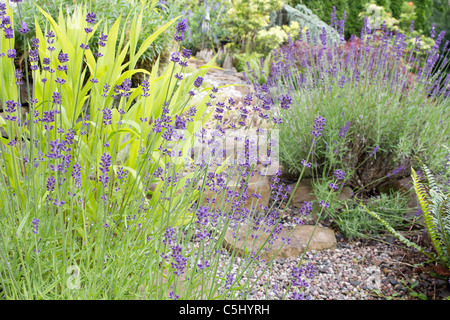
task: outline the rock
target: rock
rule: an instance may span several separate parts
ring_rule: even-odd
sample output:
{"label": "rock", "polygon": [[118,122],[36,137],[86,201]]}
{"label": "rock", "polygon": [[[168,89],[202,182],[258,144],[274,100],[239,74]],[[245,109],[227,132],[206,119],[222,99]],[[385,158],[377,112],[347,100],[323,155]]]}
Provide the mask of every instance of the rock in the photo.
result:
{"label": "rock", "polygon": [[382,193],[399,192],[397,191],[405,192],[409,190],[412,186],[412,183],[410,178],[403,178],[405,179],[397,180],[390,180],[382,184],[378,187],[378,191]]}
{"label": "rock", "polygon": [[408,202],[407,207],[410,209],[419,208],[419,203],[416,194],[413,189],[412,177],[407,177],[402,179],[396,180],[391,180],[384,183],[378,187],[377,191],[381,193],[386,193],[388,194],[392,192],[400,192],[404,195],[408,195]]}
{"label": "rock", "polygon": [[[306,201],[312,201],[316,200],[316,197],[315,197],[313,188],[310,179],[304,179],[300,181],[298,186],[293,196],[291,201],[291,205],[297,207],[301,207],[302,203]],[[292,183],[294,184],[291,184],[292,190],[294,190],[296,183]]]}
{"label": "rock", "polygon": [[339,195],[339,201],[344,201],[351,198],[353,195],[353,191],[350,187],[344,186],[344,187],[341,191]]}
{"label": "rock", "polygon": [[214,55],[214,54],[213,50],[209,49],[203,49],[196,54],[196,58],[203,61],[208,62],[211,60]]}
{"label": "rock", "polygon": [[223,68],[226,69],[232,69],[234,66],[234,60],[232,55],[231,54],[227,54],[225,57],[223,64]]}
{"label": "rock", "polygon": [[381,286],[381,274],[379,268],[378,268],[374,266],[371,266],[367,267],[367,273],[371,274],[370,276],[365,279],[365,286],[368,290],[372,290],[376,289],[379,290]]}
{"label": "rock", "polygon": [[[333,230],[317,226],[314,231],[314,226],[308,225],[297,225],[294,229],[290,230],[284,228],[273,242],[273,244],[266,243],[265,247],[260,252],[260,259],[270,260],[271,258],[282,259],[301,256],[306,249],[308,251],[333,250],[337,248],[336,238]],[[249,224],[242,224],[235,238],[233,236],[234,230],[228,230],[224,239],[223,246],[230,252],[234,252],[239,256],[243,257],[246,255],[250,256],[253,252],[257,252],[265,241],[270,236],[270,232],[265,232],[262,225],[257,231],[249,230]],[[290,239],[288,243],[283,243],[282,237],[286,239]],[[258,236],[255,240],[253,236]],[[311,237],[308,248],[307,245]]]}
{"label": "rock", "polygon": [[[261,204],[266,207],[269,205],[270,196],[271,192],[269,176],[262,176],[258,174],[253,175],[255,176],[249,178],[247,192],[248,198],[244,204],[244,205],[249,211],[254,207],[259,210]],[[203,205],[208,205],[208,200],[214,199],[215,203],[211,203],[210,206],[211,209],[219,209],[224,210],[229,209],[231,205],[224,201],[228,198],[226,194],[225,195],[223,190],[218,194],[212,190],[205,190],[204,196]],[[239,180],[237,176],[230,179],[228,186],[231,190],[235,190],[240,192],[239,187]],[[252,196],[252,194],[257,194],[261,196],[261,199],[258,199]],[[201,185],[201,181],[199,184]]]}
{"label": "rock", "polygon": [[205,61],[196,59],[193,59],[192,58],[188,60],[188,65],[189,65],[194,68],[196,69],[204,65],[205,65]]}
{"label": "rock", "polygon": [[[291,205],[297,207],[301,207],[302,203],[306,201],[313,201],[317,200],[317,199],[314,193],[314,188],[313,188],[311,179],[302,179],[299,183],[298,187],[291,201]],[[339,201],[343,201],[352,197],[353,193],[351,188],[346,186],[340,191],[339,198],[338,196]],[[296,183],[291,184],[292,190],[294,190]]]}
{"label": "rock", "polygon": [[352,284],[354,287],[358,287],[360,284],[360,282],[356,280],[351,280],[349,281],[351,285]]}

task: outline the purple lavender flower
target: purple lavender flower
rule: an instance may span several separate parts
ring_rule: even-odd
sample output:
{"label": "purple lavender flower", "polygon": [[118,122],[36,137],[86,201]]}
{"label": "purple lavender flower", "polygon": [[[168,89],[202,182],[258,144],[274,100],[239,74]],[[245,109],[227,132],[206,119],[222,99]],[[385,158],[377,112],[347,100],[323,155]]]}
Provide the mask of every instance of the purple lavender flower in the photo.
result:
{"label": "purple lavender flower", "polygon": [[106,107],[106,108],[102,110],[103,114],[103,123],[105,126],[113,124],[112,123],[112,113],[111,109],[110,109]]}
{"label": "purple lavender flower", "polygon": [[234,281],[234,274],[228,274],[226,278],[227,279],[224,287],[226,288],[224,289],[230,289]]}
{"label": "purple lavender flower", "polygon": [[176,31],[174,39],[179,42],[183,41],[184,37],[184,34],[188,27],[187,23],[187,19],[181,19],[183,20],[179,22],[176,27]]}
{"label": "purple lavender flower", "polygon": [[106,187],[109,180],[109,176],[108,175],[110,170],[111,162],[111,157],[108,153],[104,153],[101,157],[100,169],[99,169],[103,174],[99,176],[99,182],[102,182],[104,186],[105,187]]}
{"label": "purple lavender flower", "polygon": [[175,121],[174,125],[175,129],[180,130],[185,130],[186,128],[186,120],[185,120],[180,116],[176,115],[175,117]]}
{"label": "purple lavender flower", "polygon": [[52,39],[56,36],[55,33],[51,30],[49,30],[45,35],[45,36],[47,39],[47,43],[52,44],[54,43],[54,39]]}
{"label": "purple lavender flower", "polygon": [[13,27],[8,27],[3,29],[4,31],[4,35],[6,39],[10,39],[14,38],[14,32],[12,28]]}
{"label": "purple lavender flower", "polygon": [[171,263],[171,268],[174,269],[174,274],[179,276],[183,274],[188,260],[188,258],[184,257],[183,256],[181,252],[182,251],[182,247],[178,244],[171,247],[172,251],[171,256],[174,259]]}
{"label": "purple lavender flower", "polygon": [[208,218],[209,216],[209,211],[207,206],[200,206],[196,214],[197,215],[197,219],[196,223],[197,223],[204,226],[208,224],[209,220]]}
{"label": "purple lavender flower", "polygon": [[60,93],[55,91],[55,92],[52,93],[52,103],[57,104],[61,104],[62,102],[62,98]]}
{"label": "purple lavender flower", "polygon": [[56,198],[55,197],[53,204],[58,207],[60,207],[65,204],[65,201],[60,200]]}
{"label": "purple lavender flower", "polygon": [[111,86],[106,83],[103,88],[102,94],[101,96],[106,98],[108,95],[109,89],[110,91]]}
{"label": "purple lavender flower", "polygon": [[50,152],[46,154],[47,157],[51,159],[59,159],[63,157],[63,156],[61,153],[61,151],[63,144],[59,142],[59,139],[55,139],[55,140],[49,142],[50,146],[51,146],[50,151]]}
{"label": "purple lavender flower", "polygon": [[169,298],[173,300],[177,300],[179,297],[179,295],[175,294],[172,290],[169,295]]}
{"label": "purple lavender flower", "polygon": [[180,54],[179,52],[175,52],[171,54],[171,61],[175,63],[178,63],[180,60]]}
{"label": "purple lavender flower", "polygon": [[99,37],[98,45],[101,47],[105,47],[106,46],[106,42],[108,38],[108,35],[106,35],[102,33],[101,34]]}
{"label": "purple lavender flower", "polygon": [[412,19],[410,26],[409,32],[412,33],[414,30],[415,25],[415,21],[413,20]]}
{"label": "purple lavender flower", "polygon": [[292,104],[292,97],[288,95],[282,95],[281,100],[280,98],[281,102],[280,105],[282,109],[289,109],[291,104]]}
{"label": "purple lavender flower", "polygon": [[301,162],[302,165],[309,168],[310,166],[311,168],[311,163],[307,162],[304,158]]}
{"label": "purple lavender flower", "polygon": [[404,170],[406,169],[405,166],[402,165],[391,172],[387,174],[387,177],[391,177],[392,176],[400,173]]}
{"label": "purple lavender flower", "polygon": [[351,123],[349,120],[343,128],[342,126],[339,133],[339,137],[345,137],[345,136],[347,133],[349,129],[349,127]]}
{"label": "purple lavender flower", "polygon": [[23,77],[23,73],[22,70],[16,70],[15,75],[16,80],[16,84],[20,85],[23,84],[22,77]]}
{"label": "purple lavender flower", "polygon": [[63,72],[67,72],[68,70],[68,69],[67,65],[58,65],[57,68],[58,71]]}
{"label": "purple lavender flower", "polygon": [[96,15],[94,12],[89,12],[88,14],[87,12],[86,20],[89,24],[93,24],[95,23]]}
{"label": "purple lavender flower", "polygon": [[197,265],[200,270],[203,270],[209,267],[210,267],[210,262],[206,260],[202,265],[202,263],[198,263]]}
{"label": "purple lavender flower", "polygon": [[336,179],[341,180],[345,179],[346,173],[342,170],[335,170],[334,174],[336,178]]}
{"label": "purple lavender flower", "polygon": [[182,53],[182,57],[187,58],[185,59],[189,59],[190,58],[192,53],[191,50],[187,49],[184,49]]}
{"label": "purple lavender flower", "polygon": [[16,57],[16,50],[14,49],[8,49],[7,52],[7,57],[13,59]]}
{"label": "purple lavender flower", "polygon": [[291,298],[294,300],[306,300],[308,299],[303,293],[293,292]]}
{"label": "purple lavender flower", "polygon": [[32,231],[35,235],[36,234],[38,233],[38,229],[40,220],[35,218],[33,218],[32,223],[33,229]]}
{"label": "purple lavender flower", "polygon": [[370,157],[374,156],[379,149],[379,145],[377,145],[371,152],[369,155],[369,157]]}
{"label": "purple lavender flower", "polygon": [[320,200],[320,205],[325,208],[329,208],[330,204],[328,203],[326,203],[322,200]]}
{"label": "purple lavender flower", "polygon": [[336,27],[337,15],[337,11],[335,6],[333,6],[333,9],[330,20],[330,26],[332,27]]}
{"label": "purple lavender flower", "polygon": [[199,87],[202,85],[204,79],[203,78],[199,76],[199,78],[198,76],[194,82],[194,86],[198,88]]}
{"label": "purple lavender flower", "polygon": [[47,179],[47,185],[46,183],[47,191],[49,192],[53,192],[55,187],[56,181],[56,179],[52,176]]}
{"label": "purple lavender flower", "polygon": [[24,21],[22,21],[22,25],[18,30],[19,32],[23,34],[27,34],[29,31],[29,29],[27,23]]}
{"label": "purple lavender flower", "polygon": [[320,35],[320,39],[322,43],[323,46],[326,46],[327,44],[327,33],[325,27],[323,27],[322,32]]}
{"label": "purple lavender flower", "polygon": [[32,41],[32,47],[37,48],[39,47],[39,42],[41,41],[37,38],[34,38],[33,36]]}
{"label": "purple lavender flower", "polygon": [[150,83],[148,79],[144,79],[141,85],[143,90],[143,94],[140,96],[145,97],[149,97],[150,95],[149,91],[150,89]]}
{"label": "purple lavender flower", "polygon": [[321,136],[322,134],[322,132],[326,123],[326,119],[322,117],[320,115],[316,117],[315,121],[315,125],[313,126],[315,130],[311,130],[311,134],[316,138]]}
{"label": "purple lavender flower", "polygon": [[165,234],[164,234],[162,242],[167,245],[171,245],[175,240],[175,230],[170,226],[169,225],[166,229]]}
{"label": "purple lavender flower", "polygon": [[69,61],[69,57],[67,53],[60,52],[58,56],[58,61],[59,59],[60,63],[65,63]]}

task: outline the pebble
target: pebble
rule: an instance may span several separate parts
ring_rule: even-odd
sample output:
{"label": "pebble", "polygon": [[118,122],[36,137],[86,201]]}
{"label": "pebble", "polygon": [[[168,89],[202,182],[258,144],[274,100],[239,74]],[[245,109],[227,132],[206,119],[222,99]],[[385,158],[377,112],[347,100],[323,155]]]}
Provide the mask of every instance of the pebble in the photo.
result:
{"label": "pebble", "polygon": [[[450,293],[444,290],[434,295],[433,294],[434,287],[427,282],[435,283],[442,288],[446,287],[445,281],[437,282],[423,274],[415,274],[410,269],[409,278],[405,278],[394,273],[396,257],[389,255],[389,248],[382,243],[366,246],[359,242],[354,243],[347,243],[345,247],[338,243],[338,248],[334,250],[307,252],[302,264],[309,263],[314,265],[316,269],[314,277],[309,281],[309,285],[300,291],[310,300],[383,300],[389,298],[399,300],[408,300],[417,299],[409,295],[410,291],[401,284],[401,280],[411,283],[418,278],[423,285],[420,289],[425,292],[430,299],[441,299]],[[256,281],[266,265],[262,263],[253,270],[250,278],[255,285],[251,293],[247,296],[247,300],[260,300],[281,299],[285,293],[292,278],[291,273],[292,267],[300,264],[300,258],[286,258],[272,261],[273,266],[271,274],[264,274]],[[373,264],[370,259],[362,259],[362,257],[373,257],[378,261],[390,260],[391,264],[389,272],[384,272],[388,267]],[[290,299],[293,289],[292,285],[286,297]],[[248,275],[243,277],[243,281],[248,280]],[[237,263],[233,270],[238,270]],[[222,258],[226,260],[226,253]],[[222,265],[228,265],[225,261]]]}

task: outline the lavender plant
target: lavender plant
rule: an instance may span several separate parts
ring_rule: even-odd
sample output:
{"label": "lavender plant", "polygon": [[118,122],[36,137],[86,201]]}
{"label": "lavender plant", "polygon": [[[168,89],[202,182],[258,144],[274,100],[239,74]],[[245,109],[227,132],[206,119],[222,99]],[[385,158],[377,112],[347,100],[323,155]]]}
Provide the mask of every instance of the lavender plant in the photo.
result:
{"label": "lavender plant", "polygon": [[421,155],[426,158],[432,169],[436,169],[444,155],[444,145],[448,144],[449,131],[448,120],[448,76],[442,68],[433,73],[438,58],[443,55],[446,60],[448,44],[441,43],[445,32],[440,33],[424,64],[415,56],[420,49],[420,40],[413,51],[406,51],[407,35],[399,33],[393,34],[382,25],[381,31],[370,30],[367,18],[366,25],[362,30],[360,39],[354,37],[348,44],[327,45],[327,33],[322,33],[320,39],[312,39],[308,33],[302,35],[298,41],[277,51],[268,82],[272,100],[282,99],[286,96],[293,100],[294,107],[286,111],[280,109],[284,124],[280,134],[281,160],[291,172],[298,173],[303,166],[302,162],[312,142],[307,125],[319,114],[327,120],[326,129],[322,132],[325,143],[315,149],[312,161],[313,165],[308,171],[309,175],[328,175],[336,169],[344,169],[347,173],[346,183],[359,189],[369,185],[374,188],[393,175],[402,177],[402,170],[395,170],[413,165],[413,155]]}
{"label": "lavender plant", "polygon": [[[119,32],[119,19],[99,36],[98,51],[91,50],[92,34],[99,25],[97,14],[79,6],[72,15],[55,21],[48,13],[38,7],[49,23],[45,31],[36,23],[36,34],[29,43],[28,57],[33,81],[29,86],[30,110],[23,116],[20,111],[21,72],[14,66],[14,24],[11,6],[0,4],[2,40],[1,44],[2,102],[4,113],[0,124],[7,134],[1,138],[0,181],[0,279],[2,299],[188,299],[247,298],[255,285],[245,275],[252,274],[259,264],[266,263],[264,270],[268,270],[271,263],[262,261],[260,254],[267,244],[271,244],[281,230],[280,223],[284,210],[259,205],[260,195],[248,193],[249,179],[260,171],[250,159],[251,139],[243,135],[244,162],[210,162],[222,151],[219,146],[198,161],[192,159],[193,137],[205,140],[203,124],[214,110],[217,134],[207,142],[214,145],[225,132],[224,109],[231,109],[235,102],[231,98],[226,103],[215,100],[219,88],[205,87],[204,76],[214,61],[189,76],[187,69],[188,50],[179,51],[179,43],[185,38],[187,20],[176,18],[164,25],[138,48],[133,33],[127,43]],[[161,33],[178,20],[175,30],[175,50],[171,55],[171,63],[161,73],[157,62],[150,72],[134,68],[140,55]],[[262,245],[238,259],[235,251],[223,256],[222,243],[228,229],[236,232],[247,221],[257,221],[266,235]],[[293,270],[292,282],[283,297],[304,298],[301,289],[313,275],[313,267],[299,267]],[[230,123],[231,128],[246,127],[253,98],[249,94],[237,123]],[[139,72],[148,75],[138,87],[133,87],[130,77]],[[268,118],[267,104],[252,107],[265,122]],[[142,21],[142,10],[131,22],[138,27]],[[123,62],[127,52],[131,60]],[[274,141],[269,149],[275,152]],[[280,197],[287,197],[279,188]],[[213,101],[217,107],[210,111]]]}

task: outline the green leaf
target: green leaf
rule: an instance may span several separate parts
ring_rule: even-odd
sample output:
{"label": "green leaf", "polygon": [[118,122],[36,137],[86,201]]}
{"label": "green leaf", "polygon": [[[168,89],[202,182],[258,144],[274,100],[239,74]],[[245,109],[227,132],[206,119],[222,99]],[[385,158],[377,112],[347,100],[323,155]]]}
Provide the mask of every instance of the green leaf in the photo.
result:
{"label": "green leaf", "polygon": [[141,56],[148,48],[158,36],[166,30],[177,20],[182,16],[179,16],[171,20],[161,27],[154,33],[145,40],[144,41],[136,55],[133,58],[133,60],[130,60],[130,66],[135,66],[135,65],[137,61]]}
{"label": "green leaf", "polygon": [[30,213],[29,211],[21,221],[18,228],[17,227],[17,231],[16,233],[19,238],[20,236],[20,234],[28,219],[30,215]]}

